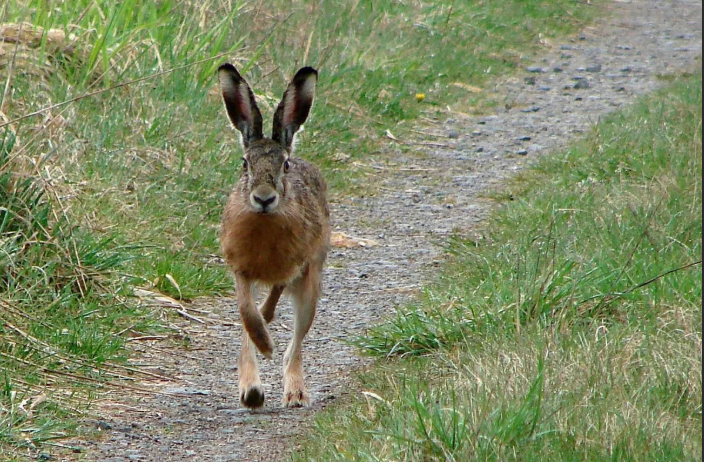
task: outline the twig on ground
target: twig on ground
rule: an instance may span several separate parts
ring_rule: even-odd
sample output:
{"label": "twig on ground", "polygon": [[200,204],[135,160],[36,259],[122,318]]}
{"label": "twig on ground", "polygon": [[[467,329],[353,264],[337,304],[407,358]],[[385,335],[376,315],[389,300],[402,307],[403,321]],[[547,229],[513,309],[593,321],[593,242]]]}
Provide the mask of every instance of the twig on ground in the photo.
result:
{"label": "twig on ground", "polygon": [[207,323],[199,318],[196,317],[186,312],[185,309],[180,309],[176,312],[180,315],[188,319],[206,326]]}
{"label": "twig on ground", "polygon": [[145,341],[158,341],[168,339],[168,336],[164,335],[149,335],[145,336],[135,337],[129,338],[128,337],[127,342]]}

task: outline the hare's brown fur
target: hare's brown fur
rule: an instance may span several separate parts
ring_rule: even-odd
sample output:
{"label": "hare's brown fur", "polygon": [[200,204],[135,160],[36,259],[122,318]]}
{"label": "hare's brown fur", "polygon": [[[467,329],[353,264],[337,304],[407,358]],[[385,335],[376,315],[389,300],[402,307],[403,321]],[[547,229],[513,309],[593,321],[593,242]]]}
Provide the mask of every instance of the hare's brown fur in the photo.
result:
{"label": "hare's brown fur", "polygon": [[[241,178],[227,203],[223,217],[221,241],[226,262],[233,271],[247,278],[271,285],[286,284],[299,276],[309,259],[324,258],[330,238],[329,212],[325,198],[326,185],[319,171],[309,163],[299,159],[290,159],[291,168],[285,179],[285,194],[279,206],[282,210],[278,213],[263,215],[251,211],[249,204],[249,191],[246,174]],[[264,139],[261,143],[265,146],[272,142]],[[252,149],[262,147],[254,145]]]}
{"label": "hare's brown fur", "polygon": [[[271,357],[273,345],[267,326],[273,318],[279,298],[285,292],[292,296],[294,308],[294,335],[284,356],[284,404],[288,406],[309,405],[310,398],[305,388],[302,364],[302,342],[312,324],[321,290],[322,271],[330,243],[330,216],[326,198],[326,184],[319,170],[307,161],[291,158],[294,135],[305,121],[313,101],[317,72],[310,68],[302,68],[290,83],[274,116],[274,128],[271,139],[262,135],[262,118],[250,88],[233,66],[226,64],[219,68],[220,85],[228,115],[234,127],[240,131],[245,149],[242,174],[225,207],[221,232],[221,246],[226,262],[235,275],[239,309],[244,329],[240,362],[240,400],[246,407],[255,408],[264,405],[264,394],[259,377],[254,346],[267,358]],[[270,286],[270,294],[259,310],[255,304],[256,286]]]}

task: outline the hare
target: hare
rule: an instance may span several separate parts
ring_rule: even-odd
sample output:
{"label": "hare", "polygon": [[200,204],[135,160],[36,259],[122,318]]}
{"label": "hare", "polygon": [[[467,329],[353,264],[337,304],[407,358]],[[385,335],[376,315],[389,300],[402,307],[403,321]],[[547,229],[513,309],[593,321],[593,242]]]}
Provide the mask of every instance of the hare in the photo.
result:
{"label": "hare", "polygon": [[[242,350],[239,365],[239,390],[241,404],[252,409],[263,406],[265,397],[259,374],[254,346],[266,359],[271,359],[274,346],[266,324],[273,320],[279,297],[286,291],[292,298],[294,309],[294,333],[283,359],[284,385],[283,405],[287,407],[310,406],[310,396],[305,387],[302,362],[302,343],[312,324],[322,286],[322,272],[330,244],[331,223],[326,196],[326,184],[319,170],[308,162],[292,157],[294,136],[307,119],[313,102],[318,73],[315,69],[308,67],[299,70],[289,84],[275,113],[271,138],[264,137],[262,130],[262,116],[250,87],[233,65],[227,63],[218,68],[218,79],[227,114],[232,124],[241,134],[244,151],[241,175],[224,208],[221,232],[221,247],[227,264],[235,276],[238,305],[243,327]],[[256,306],[256,288],[260,286],[269,287],[270,293],[259,310]]]}

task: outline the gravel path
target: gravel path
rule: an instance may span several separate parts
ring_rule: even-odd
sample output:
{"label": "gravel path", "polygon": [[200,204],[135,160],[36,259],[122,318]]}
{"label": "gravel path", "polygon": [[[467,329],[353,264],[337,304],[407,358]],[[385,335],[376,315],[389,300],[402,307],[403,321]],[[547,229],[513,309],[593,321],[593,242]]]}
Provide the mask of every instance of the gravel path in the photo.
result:
{"label": "gravel path", "polygon": [[180,327],[187,350],[166,342],[138,342],[139,362],[160,365],[150,370],[174,377],[174,381],[144,385],[176,396],[115,394],[101,404],[103,438],[98,442],[78,443],[89,450],[84,460],[111,462],[136,461],[249,461],[268,462],[284,460],[315,413],[345,394],[359,392],[349,388],[351,370],[363,363],[344,342],[394,311],[394,307],[409,300],[432,275],[442,256],[437,243],[452,231],[468,232],[486,216],[491,204],[478,198],[481,192],[491,188],[541,154],[562,147],[593,125],[601,116],[633,101],[635,96],[652,91],[661,85],[660,76],[694,69],[702,52],[701,3],[695,0],[615,1],[607,7],[615,11],[577,36],[553,45],[520,76],[497,83],[495,91],[506,96],[506,109],[489,117],[471,118],[458,112],[450,119],[421,129],[444,136],[411,141],[419,148],[411,155],[400,155],[393,164],[369,165],[369,180],[380,186],[376,197],[355,198],[332,204],[335,227],[349,235],[376,241],[378,246],[346,249],[336,248],[330,254],[324,294],[314,327],[307,339],[304,356],[308,383],[315,401],[311,410],[288,410],[281,408],[281,356],[291,335],[292,319],[289,304],[282,304],[272,328],[278,348],[274,361],[260,364],[268,400],[264,411],[254,413],[239,409],[236,366],[240,333],[233,299],[201,302],[190,312],[206,321],[205,325],[184,320]]}

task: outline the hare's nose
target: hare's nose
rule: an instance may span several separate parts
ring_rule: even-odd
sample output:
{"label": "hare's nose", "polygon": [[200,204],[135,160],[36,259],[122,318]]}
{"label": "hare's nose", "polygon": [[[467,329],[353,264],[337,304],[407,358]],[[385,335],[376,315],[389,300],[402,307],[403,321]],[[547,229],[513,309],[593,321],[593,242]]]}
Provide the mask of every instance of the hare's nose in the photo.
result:
{"label": "hare's nose", "polygon": [[263,198],[257,195],[254,195],[254,199],[264,210],[270,205],[275,202],[276,198],[276,195],[272,195],[267,198]]}

